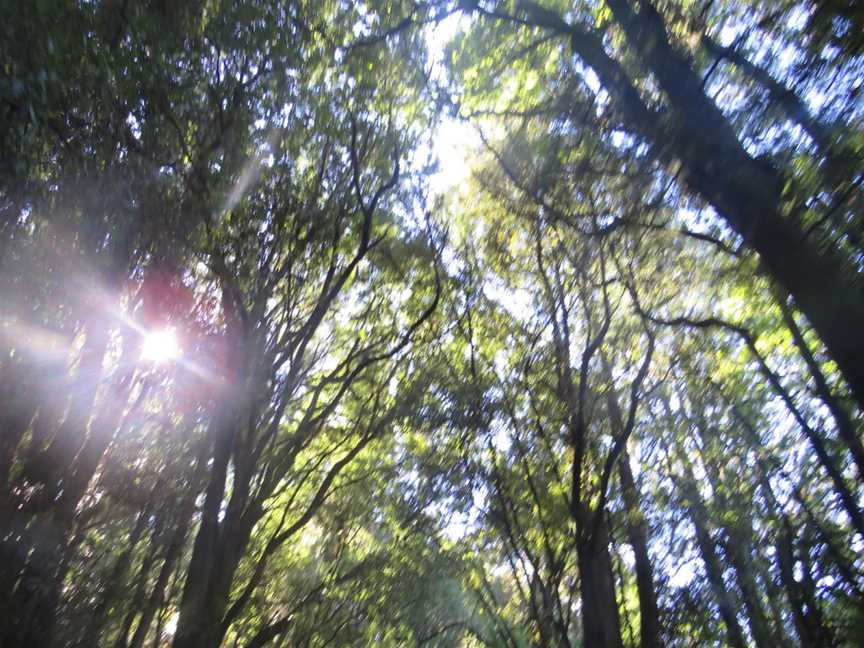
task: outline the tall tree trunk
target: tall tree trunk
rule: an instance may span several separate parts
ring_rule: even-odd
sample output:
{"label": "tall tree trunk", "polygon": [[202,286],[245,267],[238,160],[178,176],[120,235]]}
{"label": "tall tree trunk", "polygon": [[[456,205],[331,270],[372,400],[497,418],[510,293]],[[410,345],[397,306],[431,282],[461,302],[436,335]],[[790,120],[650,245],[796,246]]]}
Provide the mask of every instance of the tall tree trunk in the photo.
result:
{"label": "tall tree trunk", "polygon": [[783,525],[776,544],[777,560],[782,582],[792,611],[797,634],[803,648],[817,648],[837,646],[836,639],[828,626],[824,623],[818,602],[812,597],[803,584],[798,582],[794,575],[795,568],[794,539],[790,523],[784,516]]}
{"label": "tall tree trunk", "polygon": [[[37,550],[31,553],[28,565],[22,578],[28,589],[22,593],[22,604],[33,613],[24,622],[30,629],[21,628],[18,635],[29,637],[26,642],[51,646],[53,630],[67,569],[73,549],[69,541],[76,524],[77,510],[103,455],[119,426],[124,411],[134,369],[124,370],[124,374],[112,388],[110,397],[89,427],[89,435],[83,436],[91,415],[80,412],[66,416],[86,427],[74,432],[64,424],[59,433],[67,440],[80,439],[73,444],[81,446],[75,461],[66,471],[62,480],[62,494],[38,523],[41,527],[43,536],[37,543]],[[87,364],[87,373],[95,373],[98,379],[87,385],[86,404],[92,411],[101,371],[102,360],[107,348],[107,325],[99,321],[96,328],[97,340]],[[129,360],[130,345],[126,345],[120,360],[120,367],[132,366]],[[33,597],[32,603],[23,600]]]}
{"label": "tall tree trunk", "polygon": [[783,112],[789,120],[801,126],[814,142],[819,155],[825,158],[820,170],[828,191],[835,193],[833,205],[828,207],[830,214],[843,213],[842,203],[846,203],[848,211],[854,215],[852,223],[846,222],[840,217],[834,217],[834,226],[847,237],[854,246],[862,248],[862,219],[864,215],[864,196],[853,179],[861,167],[861,157],[845,140],[842,128],[833,127],[823,122],[812,114],[803,99],[790,88],[776,79],[765,69],[755,64],[733,46],[723,46],[707,35],[702,35],[702,46],[718,60],[726,59],[747,77],[767,91],[769,97]]}
{"label": "tall tree trunk", "polygon": [[[207,435],[213,452],[198,531],[196,535],[183,589],[177,626],[172,644],[173,648],[217,648],[222,636],[222,623],[226,610],[234,575],[248,537],[241,524],[245,511],[245,500],[251,476],[236,460],[235,447],[243,421],[251,420],[248,404],[250,362],[244,342],[246,338],[239,320],[226,314],[235,314],[234,296],[227,284],[222,291],[222,306],[229,323],[225,333],[230,352],[225,361],[224,384],[217,396]],[[235,459],[231,498],[224,512],[223,505],[232,455]]]}
{"label": "tall tree trunk", "polygon": [[775,579],[771,569],[772,563],[767,559],[761,556],[757,560],[756,566],[762,590],[765,592],[773,633],[778,639],[781,646],[788,646],[794,643],[793,637],[788,631],[788,627],[785,619],[784,594],[782,583],[778,583]]}
{"label": "tall tree trunk", "polygon": [[[579,567],[582,628],[584,645],[599,648],[623,648],[619,613],[615,590],[614,576],[609,548],[608,530],[605,519],[598,524],[596,533],[586,533],[587,537],[580,538],[577,542],[577,558]],[[585,516],[589,521],[594,516]]]}
{"label": "tall tree trunk", "polygon": [[195,503],[204,474],[209,445],[202,442],[197,453],[193,475],[187,487],[185,497],[180,506],[165,552],[162,565],[150,595],[142,606],[144,590],[130,609],[131,616],[115,644],[115,648],[126,648],[128,635],[134,616],[140,608],[141,615],[132,640],[128,644],[130,648],[142,648],[153,619],[165,601],[165,592],[176,566],[182,555],[184,546],[195,509]]}
{"label": "tall tree trunk", "polygon": [[[793,484],[792,495],[799,505],[805,516],[817,531],[820,538],[845,584],[859,596],[864,596],[852,566],[852,562],[846,556],[844,551],[817,517],[799,485]],[[785,515],[782,507],[774,496],[770,481],[771,474],[782,473],[782,469],[778,462],[777,458],[767,453],[762,439],[750,421],[735,404],[731,403],[732,411],[744,430],[747,442],[755,454],[760,486],[765,497],[773,506],[778,515]]]}
{"label": "tall tree trunk", "polygon": [[[69,408],[66,417],[49,446],[44,452],[42,462],[46,467],[48,477],[55,481],[59,480],[72,463],[85,441],[90,421],[92,417],[98,388],[102,379],[102,367],[109,340],[109,317],[103,312],[97,309],[85,323],[84,328],[85,337],[78,368],[73,384]],[[52,495],[61,487],[55,483],[46,484]]]}
{"label": "tall tree trunk", "polygon": [[628,542],[634,553],[635,566],[640,613],[640,647],[645,648],[658,648],[662,647],[660,615],[655,591],[653,567],[648,548],[648,525],[640,505],[638,491],[632,474],[629,454],[625,449],[618,460],[619,476],[622,487],[622,495],[625,506]]}
{"label": "tall tree trunk", "polygon": [[831,128],[818,120],[812,115],[804,102],[794,91],[778,81],[766,70],[752,62],[733,46],[723,46],[708,35],[702,35],[701,42],[706,51],[718,59],[725,59],[730,62],[746,76],[766,90],[771,100],[780,107],[788,119],[800,125],[812,139],[824,155],[831,156],[835,147],[834,138]]}
{"label": "tall tree trunk", "polygon": [[18,616],[12,601],[17,580],[26,563],[28,547],[21,539],[27,536],[26,521],[15,509],[9,477],[15,458],[16,450],[35,412],[36,401],[27,395],[34,392],[20,374],[26,370],[17,363],[8,362],[3,368],[3,383],[0,387],[0,646],[7,626]]}
{"label": "tall tree trunk", "polygon": [[[705,475],[711,487],[715,508],[729,512],[729,516],[718,516],[718,527],[721,531],[721,541],[727,561],[732,567],[746,612],[751,635],[757,648],[774,648],[780,644],[773,634],[756,579],[753,558],[752,528],[746,512],[747,506],[752,503],[753,491],[740,488],[733,495],[723,481],[723,472],[716,459],[725,451],[724,441],[710,427],[700,411],[695,416],[701,443],[698,453],[705,470]],[[687,465],[688,480],[695,483],[691,468]]]}
{"label": "tall tree trunk", "polygon": [[606,54],[601,43],[571,29],[573,48],[596,72],[617,106],[663,157],[680,161],[685,182],[709,203],[760,257],[764,266],[789,293],[820,336],[855,394],[859,404],[864,408],[864,341],[858,332],[864,330],[864,294],[852,276],[855,272],[848,259],[832,248],[821,248],[806,238],[799,219],[784,215],[782,194],[785,182],[780,173],[769,165],[751,157],[742,146],[732,126],[713,101],[703,92],[702,81],[684,57],[669,43],[662,17],[648,2],[639,2],[639,12],[634,12],[628,0],[606,0],[615,18],[626,34],[629,44],[656,79],[670,101],[672,121],[666,120],[646,106],[618,63]]}
{"label": "tall tree trunk", "polygon": [[[132,625],[140,609],[146,593],[147,583],[153,566],[158,557],[159,546],[157,539],[162,530],[162,520],[157,517],[157,523],[151,535],[150,545],[139,568],[132,597],[125,614],[115,644],[115,648],[125,648],[127,639]],[[145,636],[149,629],[151,620],[145,617],[146,607],[136,628],[135,636],[142,632]]]}
{"label": "tall tree trunk", "polygon": [[728,644],[734,648],[749,648],[744,633],[737,619],[738,604],[733,593],[728,590],[724,581],[722,562],[708,526],[709,516],[697,487],[689,474],[677,481],[677,483],[695,530],[697,545],[705,568],[708,581],[726,629]]}
{"label": "tall tree trunk", "polygon": [[834,419],[838,434],[850,452],[857,469],[860,480],[864,480],[864,447],[858,435],[851,417],[841,402],[833,393],[828,382],[795,319],[794,314],[782,296],[777,300],[781,310],[784,322],[791,334],[794,342],[806,364],[815,384],[817,395],[826,404]]}
{"label": "tall tree trunk", "polygon": [[143,509],[139,512],[134,526],[130,534],[127,547],[116,559],[99,598],[99,602],[94,606],[89,620],[77,644],[82,648],[98,645],[101,632],[108,618],[108,612],[115,603],[117,597],[126,579],[126,575],[138,544],[144,533],[151,514],[153,499],[156,489],[154,488]]}
{"label": "tall tree trunk", "polygon": [[172,646],[176,648],[206,648],[212,646],[225,611],[213,609],[217,592],[214,588],[215,580],[225,580],[222,572],[231,567],[219,561],[225,539],[224,532],[228,517],[220,523],[220,513],[225,492],[236,423],[236,419],[229,405],[222,403],[213,417],[210,434],[213,444],[213,460],[201,514],[201,521],[196,536],[183,590],[177,627]]}
{"label": "tall tree trunk", "polygon": [[769,621],[762,602],[760,593],[754,575],[754,568],[748,554],[752,549],[749,542],[733,529],[726,527],[727,536],[724,545],[725,554],[733,568],[747,614],[749,627],[757,648],[774,648],[781,645],[773,635]]}
{"label": "tall tree trunk", "polygon": [[[628,541],[634,553],[635,566],[640,610],[640,644],[642,648],[659,648],[663,645],[661,631],[660,615],[656,596],[652,562],[648,549],[648,525],[642,510],[639,494],[632,472],[629,453],[625,445],[618,460],[618,472],[626,514],[626,528]],[[615,391],[611,388],[613,384],[611,367],[606,356],[601,352],[602,364],[606,379],[610,387],[606,390],[606,399],[610,417],[617,437],[624,434],[625,426],[624,418]]]}
{"label": "tall tree trunk", "polygon": [[[10,363],[3,367],[3,372],[0,377],[3,383],[0,389],[0,512],[10,496],[7,486],[17,447],[27,431],[38,407],[35,386],[32,382],[33,371],[29,362],[19,364]],[[0,520],[0,535],[4,530],[5,515],[4,520]]]}

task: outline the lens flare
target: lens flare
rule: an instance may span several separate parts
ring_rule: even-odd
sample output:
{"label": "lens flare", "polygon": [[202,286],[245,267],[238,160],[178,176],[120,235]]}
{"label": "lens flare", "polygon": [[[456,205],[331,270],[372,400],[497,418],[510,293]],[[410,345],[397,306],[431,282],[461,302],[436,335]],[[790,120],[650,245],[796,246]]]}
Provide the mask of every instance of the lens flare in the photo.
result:
{"label": "lens flare", "polygon": [[176,359],[180,354],[180,348],[175,330],[170,328],[168,329],[160,329],[151,331],[145,334],[142,346],[141,355],[142,360],[155,364],[161,364]]}

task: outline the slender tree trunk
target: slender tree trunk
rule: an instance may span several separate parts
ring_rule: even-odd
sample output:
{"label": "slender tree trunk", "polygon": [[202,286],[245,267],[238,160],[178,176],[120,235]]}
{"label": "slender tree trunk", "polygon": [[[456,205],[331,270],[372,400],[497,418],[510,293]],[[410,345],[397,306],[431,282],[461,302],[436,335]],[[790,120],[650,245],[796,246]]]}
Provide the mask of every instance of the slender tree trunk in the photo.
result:
{"label": "slender tree trunk", "polygon": [[788,119],[800,125],[814,141],[824,154],[831,155],[834,145],[834,140],[830,127],[817,120],[810,112],[803,100],[790,89],[775,79],[768,71],[753,63],[734,47],[723,46],[707,35],[703,35],[701,41],[707,52],[718,59],[725,59],[730,62],[744,74],[766,90],[771,98],[782,110]]}
{"label": "slender tree trunk", "polygon": [[[195,498],[193,494],[184,506],[172,533],[168,546],[152,591],[143,606],[139,605],[144,597],[143,589],[140,597],[136,597],[139,603],[132,606],[130,613],[134,615],[140,607],[141,615],[128,648],[141,648],[156,614],[162,606],[165,600],[165,590],[183,551],[183,545],[189,530],[189,526],[195,507]],[[114,648],[125,648],[131,622],[131,619],[121,636],[122,642],[118,641]]]}
{"label": "slender tree trunk", "polygon": [[[76,460],[64,473],[61,497],[38,522],[43,536],[30,556],[22,581],[27,588],[22,594],[22,605],[33,612],[24,622],[30,629],[22,627],[17,636],[28,636],[27,642],[36,645],[51,645],[53,631],[64,580],[73,549],[69,542],[75,524],[77,509],[102,458],[121,421],[131,380],[131,369],[111,391],[113,398],[109,398],[101,412],[89,427],[89,434],[85,434],[94,404],[96,391],[102,375],[101,366],[107,347],[108,326],[103,322],[98,322],[88,335],[95,334],[96,339],[88,354],[84,379],[87,392],[82,401],[73,400],[73,407],[88,406],[88,412],[70,412],[59,433],[66,443],[74,438],[79,440],[65,447],[68,452],[74,445],[80,447]],[[121,359],[121,366],[128,365],[128,345]],[[81,429],[74,431],[68,425],[70,417]],[[34,597],[32,604],[23,602],[28,597]],[[82,351],[82,364],[86,360]]]}
{"label": "slender tree trunk", "polygon": [[[36,412],[38,403],[31,377],[33,371],[28,362],[26,365],[8,365],[3,368],[2,378],[3,384],[0,388],[0,498],[8,501],[9,493],[7,486],[17,447],[24,436]],[[3,530],[3,522],[0,520],[0,534]],[[0,502],[0,507],[4,506],[4,502]]]}
{"label": "slender tree trunk", "polygon": [[794,342],[806,364],[816,387],[816,392],[829,409],[835,422],[839,436],[849,450],[858,471],[859,479],[864,480],[864,448],[849,414],[831,390],[830,386],[794,317],[793,312],[781,296],[778,300],[784,321],[793,338]]}
{"label": "slender tree trunk", "polygon": [[[618,472],[626,514],[626,525],[628,541],[634,553],[635,566],[640,610],[640,644],[642,648],[659,648],[663,645],[659,610],[656,596],[652,562],[648,549],[648,524],[643,514],[638,490],[632,472],[629,453],[625,445],[618,462]],[[609,414],[617,435],[623,434],[625,425],[623,416],[614,390],[610,388],[606,391]],[[600,353],[606,378],[610,386],[613,384],[610,365],[605,355]]]}
{"label": "slender tree trunk", "polygon": [[[93,313],[84,326],[85,338],[76,376],[73,382],[69,408],[67,415],[49,446],[44,452],[43,462],[53,473],[52,477],[57,480],[72,463],[85,441],[89,425],[93,412],[97,391],[102,379],[102,367],[109,339],[109,320],[105,313],[98,311]],[[48,485],[55,491],[59,487],[53,483]]]}
{"label": "slender tree trunk", "polygon": [[702,35],[703,48],[719,60],[726,59],[745,75],[767,91],[769,97],[783,112],[789,120],[800,125],[813,141],[819,154],[825,158],[820,170],[828,190],[839,193],[829,211],[842,213],[841,202],[846,202],[848,211],[855,215],[851,224],[838,217],[834,219],[835,226],[848,237],[850,242],[859,248],[862,244],[862,216],[864,212],[864,197],[854,182],[854,176],[860,171],[862,159],[844,140],[843,129],[828,125],[813,115],[802,98],[791,89],[776,79],[765,69],[755,64],[734,47],[728,47],[721,45],[707,35]]}
{"label": "slender tree trunk", "polygon": [[27,537],[26,520],[15,509],[9,477],[15,458],[16,450],[35,412],[36,402],[26,394],[33,391],[24,380],[17,380],[15,374],[24,370],[17,364],[9,363],[3,367],[3,383],[0,387],[0,451],[0,646],[8,624],[14,623],[17,613],[13,605],[14,592],[17,580],[26,563],[28,548],[22,538]]}
{"label": "slender tree trunk", "polygon": [[784,525],[776,544],[777,560],[782,582],[792,611],[797,634],[803,648],[818,648],[836,646],[836,639],[828,626],[824,624],[818,602],[811,597],[804,586],[798,582],[794,575],[795,564],[794,547],[794,538],[788,520],[784,520]]}
{"label": "slender tree trunk", "polygon": [[782,583],[778,584],[773,575],[771,569],[772,564],[767,560],[760,558],[757,565],[761,586],[766,596],[774,636],[778,637],[781,646],[788,646],[794,643],[793,637],[789,633],[785,619],[784,606],[784,593],[782,587]]}
{"label": "slender tree trunk", "polygon": [[[706,477],[711,487],[716,508],[733,513],[731,521],[725,516],[719,516],[718,526],[721,531],[721,542],[728,563],[732,566],[747,616],[750,631],[757,648],[774,648],[780,644],[774,636],[762,600],[762,596],[756,581],[753,560],[754,549],[752,541],[752,529],[746,513],[746,504],[752,500],[753,492],[747,491],[737,496],[731,494],[722,479],[722,471],[715,458],[720,455],[724,446],[722,440],[718,443],[717,435],[712,433],[702,414],[697,412],[695,416],[702,444],[699,453]],[[694,477],[688,464],[688,480],[695,483]],[[746,503],[742,507],[741,498]]]}
{"label": "slender tree trunk", "polygon": [[115,603],[126,576],[136,548],[145,531],[150,515],[155,488],[151,493],[145,506],[139,513],[130,535],[127,547],[116,559],[103,590],[78,643],[81,648],[85,648],[98,645],[101,632],[108,618],[108,612]]}
{"label": "slender tree trunk", "polygon": [[[184,546],[195,509],[195,503],[206,465],[206,457],[209,446],[203,442],[195,463],[195,472],[189,485],[187,494],[180,508],[178,517],[174,524],[161,567],[152,591],[143,607],[139,604],[133,606],[129,613],[135,614],[140,607],[142,615],[128,648],[141,648],[154,617],[161,607],[165,599],[165,591],[182,555]],[[115,648],[126,648],[128,634],[132,619],[118,639]]]}
{"label": "slender tree trunk", "polygon": [[761,600],[761,596],[754,575],[754,568],[747,552],[752,549],[749,543],[733,530],[726,528],[727,538],[724,544],[725,553],[734,570],[736,578],[747,614],[749,627],[757,648],[773,648],[781,646],[773,635],[768,618]]}
{"label": "slender tree trunk", "polygon": [[782,509],[774,494],[764,462],[758,458],[757,463],[760,488],[765,499],[779,521],[781,526],[775,545],[775,553],[781,582],[791,609],[796,632],[803,648],[831,647],[836,645],[836,639],[828,626],[824,623],[819,603],[794,576],[795,566],[794,543],[795,535],[790,519]]}
{"label": "slender tree trunk", "polygon": [[[162,530],[163,522],[157,517],[157,523],[150,536],[150,545],[142,560],[138,571],[132,596],[122,622],[120,631],[115,642],[115,648],[125,648],[130,629],[142,606],[151,570],[158,557],[159,547],[158,538]],[[142,612],[135,635],[142,631],[146,635],[150,625],[150,619],[145,623],[145,618]]]}
{"label": "slender tree trunk", "polygon": [[208,648],[211,644],[209,636],[213,631],[213,626],[221,624],[221,618],[209,605],[212,596],[211,581],[214,571],[221,568],[216,562],[220,531],[219,513],[222,503],[227,478],[231,447],[233,440],[233,427],[225,415],[220,415],[213,423],[216,427],[215,450],[213,464],[201,515],[201,521],[195,540],[181,600],[180,613],[173,643],[173,648]]}
{"label": "slender tree trunk", "polygon": [[688,511],[695,530],[697,545],[705,567],[708,581],[726,628],[728,644],[734,648],[749,648],[744,633],[737,619],[738,605],[733,593],[728,590],[723,578],[723,568],[721,559],[717,552],[715,543],[708,528],[708,513],[695,484],[689,475],[681,479],[677,484],[685,500],[685,507]]}
{"label": "slender tree trunk", "polygon": [[655,591],[653,566],[648,549],[648,527],[639,502],[639,495],[631,469],[629,453],[625,450],[619,459],[619,478],[621,482],[627,520],[628,541],[634,553],[635,565],[640,611],[640,645],[644,648],[658,648],[662,647],[660,615]]}

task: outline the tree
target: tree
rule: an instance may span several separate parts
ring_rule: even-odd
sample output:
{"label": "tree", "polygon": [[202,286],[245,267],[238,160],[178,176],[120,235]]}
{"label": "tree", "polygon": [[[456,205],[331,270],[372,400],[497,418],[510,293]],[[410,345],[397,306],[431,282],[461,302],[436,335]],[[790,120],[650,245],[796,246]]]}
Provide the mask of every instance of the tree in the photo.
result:
{"label": "tree", "polygon": [[847,4],[785,0],[772,6],[740,0],[696,4],[623,0],[600,2],[332,2],[204,1],[190,3],[44,1],[0,8],[0,646],[13,648],[196,648],[345,645],[469,647],[858,646],[864,633],[862,380],[860,374],[862,207],[859,16]]}

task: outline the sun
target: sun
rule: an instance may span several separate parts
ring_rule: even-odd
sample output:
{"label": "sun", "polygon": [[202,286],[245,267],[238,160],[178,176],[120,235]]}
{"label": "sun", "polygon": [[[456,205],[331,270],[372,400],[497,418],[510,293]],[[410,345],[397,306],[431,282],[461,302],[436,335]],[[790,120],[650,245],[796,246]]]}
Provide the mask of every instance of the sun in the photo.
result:
{"label": "sun", "polygon": [[177,358],[180,354],[180,349],[177,337],[176,332],[173,328],[166,328],[151,331],[145,334],[142,346],[141,355],[142,360],[155,364],[160,364]]}

